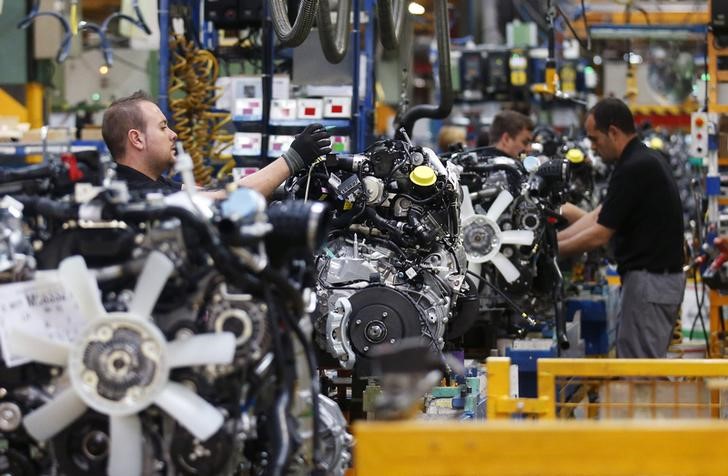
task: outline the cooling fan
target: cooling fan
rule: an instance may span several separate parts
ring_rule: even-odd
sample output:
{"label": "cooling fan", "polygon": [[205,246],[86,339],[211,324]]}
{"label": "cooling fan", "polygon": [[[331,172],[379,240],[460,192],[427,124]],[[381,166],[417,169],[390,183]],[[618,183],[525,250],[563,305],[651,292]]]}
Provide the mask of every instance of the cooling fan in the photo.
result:
{"label": "cooling fan", "polygon": [[501,251],[502,245],[531,245],[534,240],[534,233],[529,230],[502,230],[497,222],[500,217],[514,199],[511,193],[506,190],[502,190],[493,202],[485,215],[475,213],[467,186],[463,188],[463,201],[461,209],[461,225],[463,244],[467,257],[469,270],[479,275],[483,263],[491,262],[509,284],[515,281],[520,277],[520,271]]}
{"label": "cooling fan", "polygon": [[51,341],[23,332],[22,328],[15,328],[10,340],[12,353],[41,363],[63,367],[69,375],[71,385],[24,419],[24,425],[29,434],[40,441],[51,438],[77,419],[89,408],[110,417],[110,449],[107,469],[110,476],[133,476],[142,474],[143,435],[141,421],[137,413],[154,404],[170,415],[199,440],[206,440],[218,431],[224,420],[223,415],[214,407],[188,388],[169,379],[171,369],[190,366],[232,363],[235,351],[235,336],[230,333],[201,334],[168,342],[150,317],[155,304],[173,268],[172,262],[163,254],[154,251],[149,257],[136,284],[133,298],[126,312],[107,313],[102,305],[96,281],[87,268],[83,258],[76,256],[65,259],[59,266],[59,275],[78,302],[81,312],[89,322],[72,344]]}

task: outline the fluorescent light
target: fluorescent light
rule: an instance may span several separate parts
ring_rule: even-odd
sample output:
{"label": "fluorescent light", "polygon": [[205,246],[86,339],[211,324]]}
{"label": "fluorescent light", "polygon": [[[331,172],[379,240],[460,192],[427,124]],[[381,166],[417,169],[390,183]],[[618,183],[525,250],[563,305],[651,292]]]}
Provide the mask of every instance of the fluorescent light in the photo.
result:
{"label": "fluorescent light", "polygon": [[408,10],[410,14],[417,15],[423,15],[425,12],[425,7],[420,4],[416,2],[413,1],[409,3]]}

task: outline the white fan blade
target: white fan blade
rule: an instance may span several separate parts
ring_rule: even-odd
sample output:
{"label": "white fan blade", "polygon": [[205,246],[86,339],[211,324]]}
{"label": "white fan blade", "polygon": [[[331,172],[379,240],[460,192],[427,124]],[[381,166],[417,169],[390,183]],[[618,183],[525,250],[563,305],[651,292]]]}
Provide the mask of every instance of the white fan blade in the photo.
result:
{"label": "white fan blade", "polygon": [[216,433],[222,425],[224,421],[222,414],[214,407],[187,387],[175,382],[169,382],[156,398],[155,403],[174,418],[193,435],[200,440],[204,441]]}
{"label": "white fan blade", "polygon": [[494,222],[497,222],[498,219],[503,212],[510,204],[513,200],[513,196],[506,190],[502,190],[487,212],[486,216]]}
{"label": "white fan blade", "polygon": [[60,366],[64,366],[68,365],[68,357],[70,350],[70,345],[32,334],[18,328],[13,328],[10,333],[10,337],[7,342],[8,348],[11,355],[28,358],[36,362],[51,365]]}
{"label": "white fan blade", "polygon": [[44,441],[52,437],[72,423],[86,411],[87,407],[73,388],[67,388],[47,403],[31,413],[23,419],[23,423],[28,433],[34,438],[39,441]]}
{"label": "white fan blade", "polygon": [[109,457],[107,467],[107,474],[110,476],[142,476],[143,456],[142,452],[143,446],[143,437],[140,419],[136,414],[129,416],[112,416],[110,419],[110,446]]}
{"label": "white fan blade", "polygon": [[235,335],[229,332],[213,333],[196,335],[186,338],[178,339],[168,343],[167,347],[168,351],[168,363],[170,368],[210,364],[227,364],[231,363],[234,357],[236,346],[236,340]]}
{"label": "white fan blade", "polygon": [[160,252],[154,251],[149,256],[135,286],[134,297],[129,308],[130,313],[145,319],[149,317],[160,294],[174,268],[172,261]]}
{"label": "white fan blade", "polygon": [[468,264],[468,270],[474,273],[480,277],[481,273],[482,264],[478,262],[473,262],[469,261]]}
{"label": "white fan blade", "polygon": [[463,199],[461,204],[460,213],[461,221],[470,216],[474,215],[475,213],[470,196],[470,192],[467,186],[462,186]]}
{"label": "white fan blade", "polygon": [[73,256],[63,260],[60,264],[58,272],[63,282],[73,295],[78,303],[81,311],[87,319],[97,319],[106,315],[106,312],[101,301],[99,290],[95,279],[88,270],[84,259],[80,256]]}
{"label": "white fan blade", "polygon": [[527,245],[531,245],[534,240],[534,233],[529,230],[510,230],[501,232],[501,244]]}
{"label": "white fan blade", "polygon": [[520,274],[519,270],[512,264],[510,260],[501,253],[497,253],[492,259],[491,261],[498,270],[501,273],[508,283],[512,283],[519,278]]}

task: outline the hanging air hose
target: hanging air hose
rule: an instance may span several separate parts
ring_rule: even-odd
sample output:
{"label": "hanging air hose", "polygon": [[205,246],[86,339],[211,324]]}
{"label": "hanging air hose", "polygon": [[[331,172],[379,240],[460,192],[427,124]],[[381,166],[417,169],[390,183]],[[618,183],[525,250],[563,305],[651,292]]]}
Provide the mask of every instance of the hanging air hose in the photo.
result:
{"label": "hanging air hose", "polygon": [[[233,136],[226,132],[224,128],[230,120],[230,114],[211,111],[217,98],[215,84],[219,72],[217,60],[211,52],[197,48],[192,42],[179,35],[175,35],[170,41],[170,50],[172,54],[170,69],[169,104],[178,138],[193,159],[195,181],[202,186],[208,184],[212,177],[212,167],[208,165],[209,161],[220,160],[220,155],[232,142]],[[231,170],[235,160],[231,159],[233,164],[225,163],[224,170]]]}
{"label": "hanging air hose", "polygon": [[379,21],[381,42],[384,48],[390,50],[396,50],[399,46],[400,38],[405,26],[405,17],[408,16],[407,2],[403,0],[377,0],[377,17]]}
{"label": "hanging air hose", "polygon": [[318,0],[302,0],[295,20],[293,26],[289,23],[287,8],[287,0],[269,0],[273,26],[282,46],[291,47],[299,46],[307,37],[311,29],[317,13],[318,5]]}
{"label": "hanging air hose", "polygon": [[451,112],[454,100],[452,86],[451,72],[449,24],[447,0],[436,0],[434,13],[438,53],[438,73],[440,85],[440,106],[426,105],[417,105],[406,112],[397,129],[397,136],[401,135],[399,130],[404,128],[406,134],[411,136],[412,129],[416,121],[422,118],[434,118],[439,119],[447,117]]}
{"label": "hanging air hose", "polygon": [[347,52],[351,29],[350,20],[351,0],[338,0],[337,19],[337,24],[335,30],[331,20],[331,13],[329,0],[321,0],[319,6],[317,23],[321,45],[324,55],[329,62],[335,64],[341,62]]}
{"label": "hanging air hose", "polygon": [[35,0],[27,16],[20,20],[17,26],[20,29],[26,29],[39,17],[47,16],[52,17],[59,21],[63,30],[63,37],[60,43],[56,58],[57,63],[63,63],[69,55],[71,48],[71,42],[73,35],[73,30],[69,22],[65,17],[58,13],[53,11],[40,11],[40,0]]}

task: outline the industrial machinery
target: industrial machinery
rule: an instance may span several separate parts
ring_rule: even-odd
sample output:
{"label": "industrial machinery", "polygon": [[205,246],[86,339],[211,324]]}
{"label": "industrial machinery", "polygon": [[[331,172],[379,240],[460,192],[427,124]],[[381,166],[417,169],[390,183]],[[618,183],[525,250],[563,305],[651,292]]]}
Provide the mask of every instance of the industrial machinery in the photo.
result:
{"label": "industrial machinery", "polygon": [[461,212],[463,245],[467,254],[469,273],[479,285],[481,318],[478,326],[485,326],[485,336],[480,335],[478,347],[494,348],[497,337],[520,337],[529,331],[538,329],[539,321],[554,323],[561,348],[568,348],[563,317],[563,280],[557,262],[556,225],[562,218],[554,212],[565,199],[569,180],[569,162],[562,159],[547,160],[541,164],[534,158],[524,163],[505,157],[488,157],[482,149],[451,154],[446,157],[449,164],[455,164],[462,169],[461,176],[465,196]]}
{"label": "industrial machinery", "polygon": [[[263,197],[245,188],[232,192],[225,201],[213,202],[193,193],[194,187],[172,196],[134,196],[108,172],[102,185],[78,184],[73,195],[17,195],[2,202],[2,292],[4,309],[0,334],[3,352],[0,402],[3,473],[27,475],[64,474],[157,475],[180,474],[343,474],[349,462],[351,439],[338,406],[319,393],[315,359],[305,329],[309,328],[303,298],[313,241],[326,227],[321,204],[285,203],[267,210]],[[282,263],[270,257],[283,254],[275,248],[282,235],[299,255]]]}
{"label": "industrial machinery", "polygon": [[313,316],[318,344],[347,369],[355,368],[362,375],[368,375],[368,358],[382,347],[394,346],[411,339],[420,339],[433,352],[438,353],[443,346],[447,329],[474,311],[475,286],[465,275],[465,259],[459,235],[460,186],[455,166],[445,166],[432,150],[399,140],[386,140],[372,145],[362,155],[330,156],[290,182],[288,191],[297,196],[322,199],[331,204],[333,215],[329,237],[317,259],[317,308]]}

